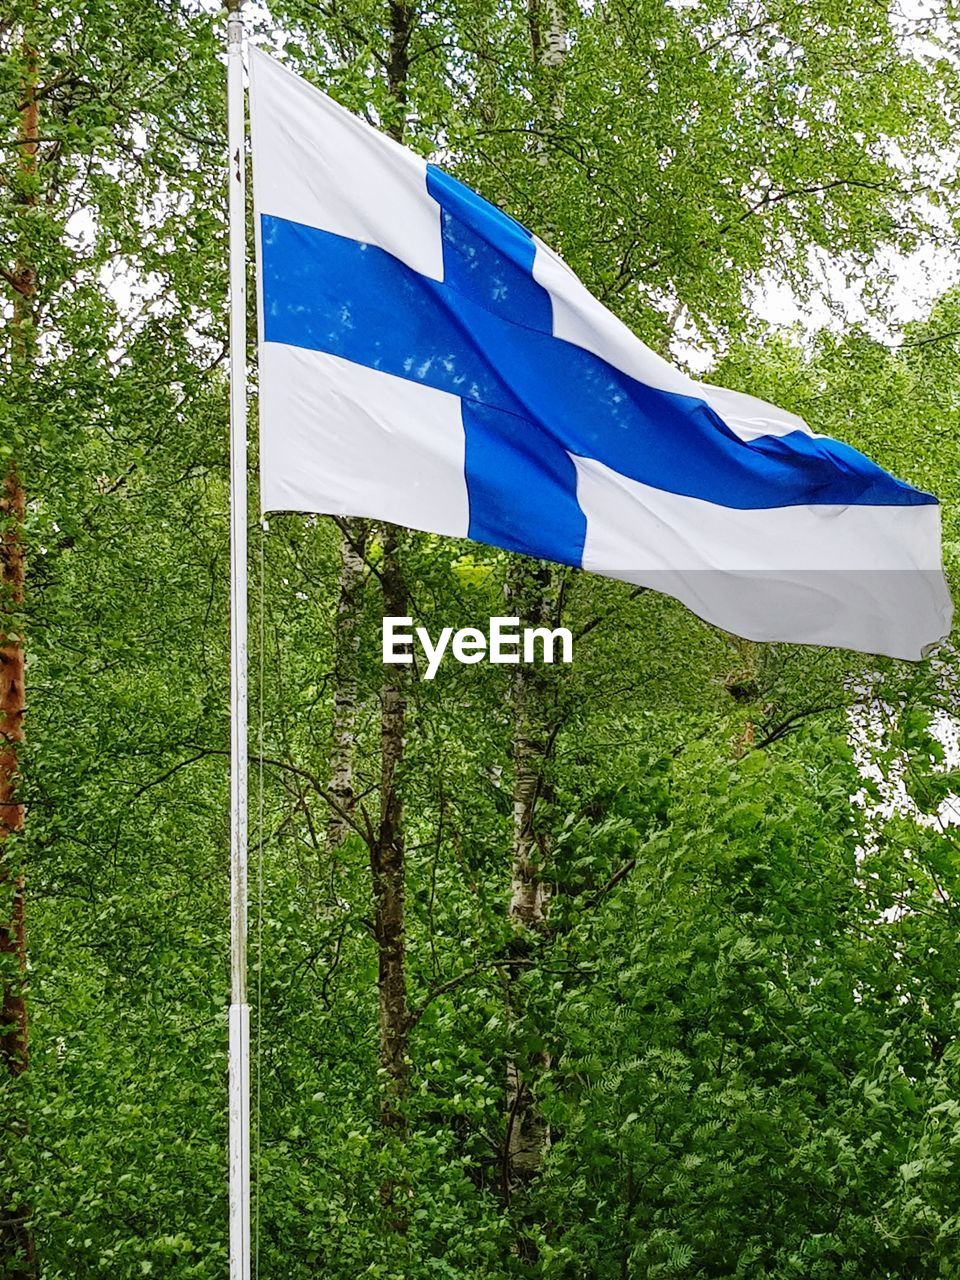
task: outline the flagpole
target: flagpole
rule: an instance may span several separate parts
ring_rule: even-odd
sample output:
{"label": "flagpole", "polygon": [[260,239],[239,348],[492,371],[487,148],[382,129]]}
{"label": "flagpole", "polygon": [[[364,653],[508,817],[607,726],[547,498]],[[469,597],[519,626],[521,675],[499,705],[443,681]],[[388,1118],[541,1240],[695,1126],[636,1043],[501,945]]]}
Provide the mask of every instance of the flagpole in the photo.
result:
{"label": "flagpole", "polygon": [[229,1017],[229,1224],[230,1280],[250,1280],[250,1124],[249,1101],[249,1008],[246,998],[247,890],[248,833],[247,828],[247,572],[246,305],[245,295],[246,235],[242,0],[226,0],[227,15],[229,236],[230,450],[231,608],[230,873],[231,935],[231,987]]}

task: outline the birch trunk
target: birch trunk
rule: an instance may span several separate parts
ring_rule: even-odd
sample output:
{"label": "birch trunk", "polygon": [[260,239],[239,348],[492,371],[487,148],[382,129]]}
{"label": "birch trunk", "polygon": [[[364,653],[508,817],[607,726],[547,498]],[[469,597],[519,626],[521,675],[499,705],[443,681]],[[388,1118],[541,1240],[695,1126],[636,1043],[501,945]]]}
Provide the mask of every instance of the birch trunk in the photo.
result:
{"label": "birch trunk", "polygon": [[341,810],[330,809],[326,829],[327,848],[331,853],[340,848],[349,830],[345,815],[352,810],[355,801],[354,768],[359,691],[357,667],[360,641],[360,625],[364,584],[364,556],[367,534],[366,522],[358,519],[349,520],[341,536],[339,586],[335,643],[334,686],[329,790]]}
{"label": "birch trunk", "polygon": [[[520,665],[515,673],[512,695],[513,735],[513,828],[509,917],[521,940],[544,928],[549,892],[548,884],[549,840],[538,821],[541,802],[547,797],[544,767],[551,739],[548,683],[540,669]],[[506,1071],[507,1138],[504,1145],[503,1194],[506,1202],[536,1176],[550,1143],[550,1132],[536,1101],[536,1080],[551,1063],[545,1050],[520,1061],[508,1061]],[[521,625],[544,626],[550,623],[559,574],[553,568],[518,558],[510,566],[507,585],[508,611],[521,618]],[[558,0],[528,0],[528,16],[533,56],[538,65],[548,71],[560,68],[569,47]],[[517,989],[518,970],[510,975],[510,1012],[515,1025],[526,1019]],[[556,83],[550,92],[549,115],[552,122],[563,118],[562,88]],[[550,163],[546,149],[538,142],[541,164]],[[519,1246],[522,1256],[530,1252],[523,1239]]]}
{"label": "birch trunk", "polygon": [[[509,918],[517,934],[518,950],[522,955],[545,923],[549,887],[546,875],[549,852],[549,841],[538,820],[546,786],[544,773],[549,735],[549,704],[546,681],[541,668],[519,665],[514,675],[512,693],[514,781],[512,799],[513,826]],[[550,1065],[547,1052],[538,1052],[522,1060],[509,1060],[506,1069],[507,1134],[504,1149],[503,1192],[506,1202],[536,1176],[550,1142],[549,1128],[536,1105],[535,1087],[538,1076]],[[544,626],[550,622],[554,570],[523,558],[510,565],[507,608],[521,619],[521,625]],[[510,1016],[516,1026],[525,1021],[526,1014],[516,983],[522,971],[519,965],[508,973]]]}

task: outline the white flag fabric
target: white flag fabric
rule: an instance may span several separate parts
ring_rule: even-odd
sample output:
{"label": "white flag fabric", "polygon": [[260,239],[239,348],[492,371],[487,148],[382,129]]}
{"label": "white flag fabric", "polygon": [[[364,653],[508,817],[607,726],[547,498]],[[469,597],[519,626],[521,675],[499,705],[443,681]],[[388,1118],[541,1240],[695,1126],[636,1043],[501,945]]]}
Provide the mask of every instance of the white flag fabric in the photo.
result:
{"label": "white flag fabric", "polygon": [[754,398],[695,381],[650,350],[589,293],[555,253],[513,219],[450,176],[351,114],[267,55],[250,50],[251,113],[260,313],[260,452],[262,509],[368,516],[431,532],[471,539],[648,586],[677,598],[704,619],[750,639],[838,646],[912,659],[949,633],[952,607],[941,568],[939,507],[934,498],[893,477],[848,445],[814,434],[800,418]]}

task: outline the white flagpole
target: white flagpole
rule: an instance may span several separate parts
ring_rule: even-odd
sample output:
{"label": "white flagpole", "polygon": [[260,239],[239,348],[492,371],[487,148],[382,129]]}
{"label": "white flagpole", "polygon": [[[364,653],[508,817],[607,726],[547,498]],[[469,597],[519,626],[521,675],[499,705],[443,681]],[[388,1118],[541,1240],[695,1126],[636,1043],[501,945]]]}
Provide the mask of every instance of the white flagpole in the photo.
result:
{"label": "white flagpole", "polygon": [[228,58],[229,289],[231,514],[231,719],[230,792],[231,1002],[229,1012],[229,1224],[230,1280],[250,1280],[250,1140],[249,1077],[249,1007],[246,1001],[247,869],[248,848],[247,813],[247,577],[246,304],[245,298],[246,236],[242,0],[227,0]]}

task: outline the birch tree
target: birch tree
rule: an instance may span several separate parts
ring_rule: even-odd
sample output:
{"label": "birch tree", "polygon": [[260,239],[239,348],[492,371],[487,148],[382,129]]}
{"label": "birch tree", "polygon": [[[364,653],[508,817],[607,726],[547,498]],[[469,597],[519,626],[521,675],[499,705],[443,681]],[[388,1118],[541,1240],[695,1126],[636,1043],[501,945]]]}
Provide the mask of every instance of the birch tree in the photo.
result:
{"label": "birch tree", "polygon": [[[781,647],[728,688],[737,647],[669,600],[582,574],[535,596],[576,631],[576,664],[558,681],[534,672],[515,797],[512,692],[506,668],[442,664],[436,680],[384,686],[377,615],[387,595],[430,625],[474,624],[503,609],[509,557],[471,543],[369,532],[357,629],[352,797],[340,804],[330,771],[341,532],[328,521],[277,516],[264,542],[263,728],[256,722],[252,989],[258,1006],[256,1181],[261,1274],[430,1280],[763,1274],[786,1280],[936,1278],[952,1267],[957,1233],[955,841],[950,830],[899,812],[866,844],[843,702],[857,657]],[[26,493],[31,712],[19,773],[31,896],[29,1131],[17,1152],[40,1267],[47,1280],[223,1275],[226,933],[226,387],[221,373],[224,326],[221,34],[206,12],[102,2],[39,15],[40,179],[57,194],[36,210],[37,364],[16,413],[31,429],[14,451]],[[824,251],[869,286],[878,246],[933,245],[952,235],[953,176],[934,161],[955,129],[953,71],[937,61],[938,20],[921,18],[917,44],[876,4],[562,7],[570,48],[558,69],[538,65],[527,7],[472,3],[414,13],[360,0],[250,10],[252,36],[378,126],[392,129],[547,238],[640,335],[666,347],[676,310],[717,381],[772,398],[944,498],[948,567],[956,575],[956,299],[949,295],[894,348],[851,328],[799,344],[755,333],[750,292],[768,275],[809,287]],[[955,712],[949,650],[934,668],[868,671],[877,698],[898,708],[881,752],[932,813],[953,784],[929,727]],[[536,1082],[529,1167],[504,1210],[505,1063]],[[16,140],[22,57],[3,61],[4,138]],[[18,208],[3,197],[3,267],[14,270]],[[522,854],[512,923],[507,908],[515,839]],[[554,71],[563,80],[562,114],[544,112]],[[533,14],[544,50],[552,19],[545,3]],[[334,874],[326,831],[343,821]]]}

